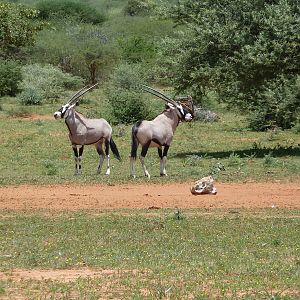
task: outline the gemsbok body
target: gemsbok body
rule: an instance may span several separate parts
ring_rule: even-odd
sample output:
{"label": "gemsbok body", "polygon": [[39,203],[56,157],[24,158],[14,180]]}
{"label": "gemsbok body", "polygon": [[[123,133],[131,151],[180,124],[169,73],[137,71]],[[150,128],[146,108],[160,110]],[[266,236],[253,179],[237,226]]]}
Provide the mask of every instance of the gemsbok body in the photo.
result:
{"label": "gemsbok body", "polygon": [[145,120],[137,122],[132,128],[130,163],[130,175],[135,178],[134,162],[137,156],[137,150],[140,143],[142,147],[140,158],[140,161],[145,175],[150,179],[150,175],[145,165],[145,158],[149,147],[157,147],[160,160],[160,176],[167,176],[166,168],[167,154],[175,131],[179,123],[185,121],[191,121],[194,116],[194,109],[191,97],[184,98],[189,102],[190,108],[188,105],[178,102],[147,86],[143,86],[144,90],[158,97],[166,102],[166,109],[154,119],[150,121]]}
{"label": "gemsbok body", "polygon": [[[69,101],[65,104],[57,111],[54,114],[55,119],[64,119],[69,131],[69,138],[71,142],[75,157],[75,175],[81,174],[81,164],[84,147],[86,145],[95,145],[97,151],[99,155],[99,163],[97,171],[100,174],[103,163],[106,157],[107,163],[106,175],[110,175],[110,162],[109,147],[117,159],[120,160],[120,156],[117,147],[112,138],[112,128],[108,122],[104,119],[92,119],[86,118],[81,114],[75,111],[75,106],[79,101],[81,96],[96,86],[96,84],[88,88],[85,87],[72,96]],[[103,152],[103,143],[105,148]]]}

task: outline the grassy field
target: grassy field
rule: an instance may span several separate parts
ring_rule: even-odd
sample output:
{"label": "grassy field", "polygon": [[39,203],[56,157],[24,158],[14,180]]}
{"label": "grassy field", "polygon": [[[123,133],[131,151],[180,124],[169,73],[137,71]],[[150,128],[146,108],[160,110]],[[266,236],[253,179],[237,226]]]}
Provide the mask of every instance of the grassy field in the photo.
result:
{"label": "grassy field", "polygon": [[[211,174],[218,180],[225,182],[236,181],[299,180],[300,172],[300,134],[291,130],[284,131],[276,130],[265,132],[253,132],[248,129],[244,117],[231,112],[224,112],[220,111],[220,121],[213,123],[205,123],[197,122],[180,124],[176,132],[169,152],[167,170],[170,176],[163,181],[192,181]],[[74,176],[74,163],[73,154],[68,137],[68,130],[63,121],[47,120],[29,120],[16,117],[11,119],[11,115],[18,116],[25,113],[36,113],[50,116],[61,106],[58,104],[36,107],[19,108],[7,101],[3,105],[0,114],[0,137],[1,141],[0,148],[1,153],[0,164],[0,184],[38,184],[80,182],[101,182],[110,184],[116,182],[129,182],[129,162],[131,126],[119,125],[113,126],[114,138],[122,157],[121,163],[113,158],[111,177],[97,175],[98,156],[93,146],[86,147],[83,157],[83,174],[79,177]],[[147,156],[146,161],[153,182],[161,181],[159,174],[159,161],[156,149],[150,149]],[[109,116],[105,112],[106,107],[93,98],[90,103],[81,106],[77,109],[87,115],[99,115],[105,117]],[[141,168],[137,160],[137,172],[138,178],[133,182],[146,182]],[[92,111],[96,107],[98,111]],[[162,109],[162,104],[158,111]]]}
{"label": "grassy field", "polygon": [[300,212],[287,210],[235,211],[218,210],[209,214],[205,211],[192,211],[176,212],[165,210],[158,214],[133,211],[119,211],[115,213],[99,213],[89,214],[83,213],[54,215],[36,214],[27,214],[23,215],[10,213],[2,214],[0,226],[0,268],[9,276],[11,269],[55,268],[76,269],[86,267],[99,269],[116,270],[108,276],[101,276],[94,278],[80,278],[73,282],[62,282],[58,280],[31,280],[14,281],[10,279],[0,280],[0,296],[18,295],[27,295],[28,299],[210,299],[299,299],[300,253],[299,242]]}
{"label": "grassy field", "polygon": [[[240,210],[160,210],[156,212],[135,210],[100,211],[71,213],[55,213],[48,211],[0,212],[0,294],[0,298],[7,299],[300,299],[300,250],[299,243],[300,211],[275,209],[263,210]],[[244,117],[233,112],[218,111],[220,118],[219,122],[181,124],[177,129],[169,154],[167,178],[159,178],[159,163],[156,150],[152,149],[147,157],[152,182],[168,182],[193,181],[211,173],[220,182],[273,181],[300,181],[300,135],[294,130],[261,132],[249,131]],[[1,137],[0,185],[72,183],[147,183],[138,164],[136,181],[129,178],[130,126],[113,125],[115,141],[123,158],[121,162],[112,159],[112,176],[96,175],[98,159],[95,149],[87,147],[84,155],[82,176],[74,176],[74,164],[73,155],[68,139],[68,131],[63,121],[49,119],[33,120],[21,117],[29,113],[51,116],[60,104],[24,108],[16,106],[13,99],[6,99],[2,104],[0,114]],[[87,268],[109,271],[97,277],[82,277],[70,282],[53,279],[38,280],[30,278],[18,280],[13,276],[13,270],[59,269],[80,270]],[[93,108],[97,107],[101,116],[109,115],[107,106],[99,104],[93,96],[90,102],[77,109],[87,115],[95,115]]]}

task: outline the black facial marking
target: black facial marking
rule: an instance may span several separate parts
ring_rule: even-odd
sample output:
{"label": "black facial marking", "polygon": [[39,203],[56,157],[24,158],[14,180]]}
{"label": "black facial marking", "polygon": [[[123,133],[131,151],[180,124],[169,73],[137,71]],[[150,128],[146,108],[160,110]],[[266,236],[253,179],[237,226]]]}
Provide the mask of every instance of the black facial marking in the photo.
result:
{"label": "black facial marking", "polygon": [[63,118],[67,110],[66,109],[63,113],[63,107],[62,107],[58,110],[61,114],[61,118]]}

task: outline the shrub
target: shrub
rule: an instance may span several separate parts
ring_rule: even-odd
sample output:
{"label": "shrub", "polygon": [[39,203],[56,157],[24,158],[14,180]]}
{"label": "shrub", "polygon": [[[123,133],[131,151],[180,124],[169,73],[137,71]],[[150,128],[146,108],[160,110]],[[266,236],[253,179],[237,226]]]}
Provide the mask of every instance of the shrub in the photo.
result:
{"label": "shrub", "polygon": [[18,97],[19,101],[24,105],[40,105],[42,104],[44,99],[42,91],[37,87],[32,86],[28,86],[27,88],[22,91]]}
{"label": "shrub", "polygon": [[78,22],[97,24],[102,24],[105,20],[104,15],[96,11],[86,3],[82,3],[78,1],[64,0],[46,0],[37,3],[37,8],[40,12],[39,16],[43,19],[49,19],[53,18],[64,19],[69,19],[71,18]]}
{"label": "shrub", "polygon": [[7,95],[11,96],[15,96],[18,91],[18,85],[22,78],[21,71],[21,66],[16,61],[10,60],[0,60],[0,96],[4,96]]}
{"label": "shrub", "polygon": [[137,121],[146,117],[148,113],[147,107],[144,101],[142,100],[141,93],[130,90],[117,89],[110,93],[109,99],[112,109],[112,113],[114,117],[114,121],[118,123],[127,124],[131,124]]}
{"label": "shrub", "polygon": [[127,4],[124,9],[125,14],[127,14],[131,16],[140,15],[145,15],[149,13],[155,6],[154,2],[150,0],[128,0]]}
{"label": "shrub", "polygon": [[83,80],[78,77],[72,76],[69,74],[62,72],[59,68],[49,65],[42,66],[37,64],[24,66],[22,69],[23,76],[23,80],[19,86],[22,91],[18,96],[18,98],[22,104],[27,105],[32,105],[41,104],[47,102],[51,102],[61,96],[64,90],[67,89],[77,88],[83,84]]}
{"label": "shrub", "polygon": [[256,106],[252,108],[253,113],[249,118],[251,128],[257,130],[265,130],[276,127],[280,127],[284,129],[292,127],[296,122],[299,114],[300,100],[300,76],[298,75],[290,79],[287,79],[283,77],[278,78],[269,83],[262,91],[257,91],[257,102]]}
{"label": "shrub", "polygon": [[140,36],[132,36],[128,38],[119,39],[119,45],[121,49],[121,54],[124,60],[125,60],[130,63],[135,63],[140,62],[144,60],[149,60],[154,58],[156,53],[156,47],[153,41],[152,41],[147,38]]}
{"label": "shrub", "polygon": [[299,122],[295,124],[292,129],[293,131],[294,132],[296,133],[300,133],[300,122]]}
{"label": "shrub", "polygon": [[143,100],[142,94],[140,88],[140,84],[144,82],[144,75],[142,72],[140,67],[135,65],[129,65],[125,64],[119,66],[112,75],[111,81],[111,85],[108,90],[108,97],[112,110],[112,114],[115,122],[127,124],[132,123],[140,119],[144,119],[148,116],[149,112],[148,108],[146,104]]}
{"label": "shrub", "polygon": [[145,79],[146,81],[146,76],[141,66],[136,64],[126,64],[126,63],[118,66],[114,71],[111,77],[111,81],[113,86],[117,88],[126,89],[139,89],[139,86],[144,83]]}

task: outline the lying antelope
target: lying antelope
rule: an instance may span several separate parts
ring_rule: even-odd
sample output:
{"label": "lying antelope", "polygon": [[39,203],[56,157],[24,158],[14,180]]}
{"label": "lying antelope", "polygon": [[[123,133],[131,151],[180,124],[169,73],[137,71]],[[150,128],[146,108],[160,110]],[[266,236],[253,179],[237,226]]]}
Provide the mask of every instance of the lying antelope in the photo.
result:
{"label": "lying antelope", "polygon": [[[65,119],[65,122],[69,130],[69,138],[71,142],[75,157],[75,175],[79,175],[81,172],[81,164],[84,145],[95,145],[100,158],[97,172],[100,173],[105,157],[107,160],[107,166],[106,175],[110,175],[110,165],[109,146],[117,159],[120,160],[120,156],[117,147],[112,138],[112,129],[108,122],[104,119],[90,119],[86,118],[81,114],[75,111],[75,107],[81,97],[97,85],[97,83],[89,88],[85,87],[80,90],[71,97],[69,101],[58,110],[54,114],[55,119]],[[104,141],[105,148],[105,155],[102,146]],[[76,147],[79,146],[79,149]]]}
{"label": "lying antelope", "polygon": [[188,101],[191,107],[182,103],[178,102],[147,86],[143,86],[143,90],[144,90],[158,97],[166,102],[166,109],[153,120],[149,121],[145,120],[137,122],[132,128],[132,139],[130,159],[130,175],[135,178],[134,164],[137,154],[137,150],[140,143],[142,147],[140,159],[145,176],[150,177],[150,175],[145,165],[144,161],[149,147],[158,147],[158,154],[160,158],[160,176],[167,176],[166,169],[167,154],[175,131],[180,121],[191,121],[194,116],[194,109],[191,97],[188,95]]}

